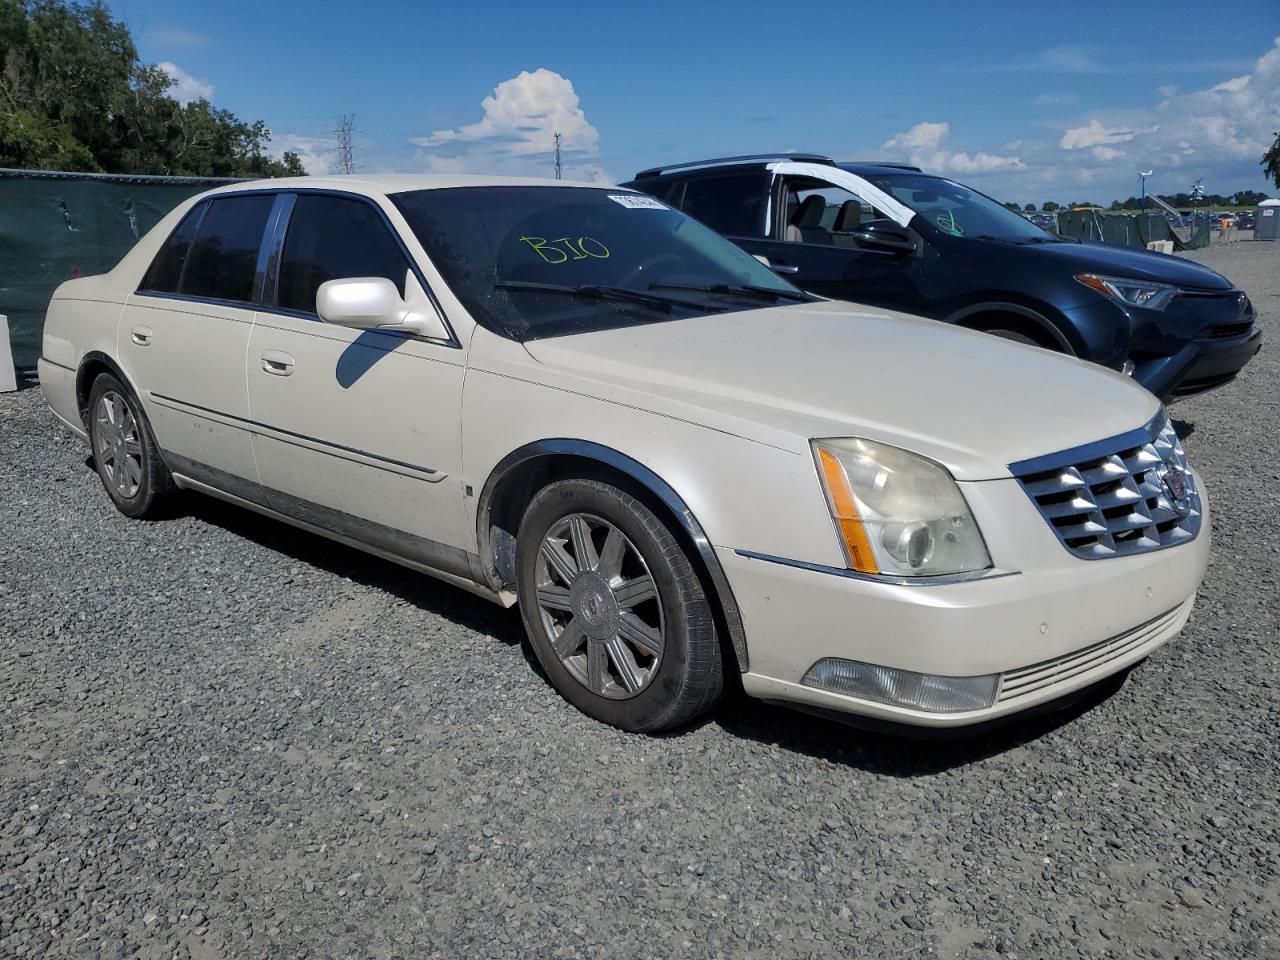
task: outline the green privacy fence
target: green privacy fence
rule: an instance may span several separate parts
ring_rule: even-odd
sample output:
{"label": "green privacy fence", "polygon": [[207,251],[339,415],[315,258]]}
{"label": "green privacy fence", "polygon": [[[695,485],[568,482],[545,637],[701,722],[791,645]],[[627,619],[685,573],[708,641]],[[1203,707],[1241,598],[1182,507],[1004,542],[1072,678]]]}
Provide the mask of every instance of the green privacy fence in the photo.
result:
{"label": "green privacy fence", "polygon": [[61,282],[74,276],[108,272],[144,233],[185,198],[229,181],[216,179],[80,174],[0,169],[0,313],[8,316],[15,362],[19,369],[33,368],[39,355],[41,332],[50,295]]}
{"label": "green privacy fence", "polygon": [[1163,214],[1116,215],[1087,210],[1060,211],[1057,215],[1057,233],[1078,239],[1100,241],[1109,244],[1145,248],[1149,242],[1168,240],[1173,242],[1175,250],[1197,249],[1208,246],[1210,241],[1210,222],[1206,217],[1197,220],[1188,239],[1184,240],[1176,234]]}

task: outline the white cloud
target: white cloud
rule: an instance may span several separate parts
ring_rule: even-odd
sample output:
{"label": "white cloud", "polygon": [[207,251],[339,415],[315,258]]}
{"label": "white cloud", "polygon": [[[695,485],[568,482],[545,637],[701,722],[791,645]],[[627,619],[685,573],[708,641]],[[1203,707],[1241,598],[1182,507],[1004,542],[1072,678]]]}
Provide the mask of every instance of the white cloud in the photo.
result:
{"label": "white cloud", "polygon": [[291,133],[281,134],[272,134],[270,138],[269,153],[278,160],[284,152],[292,152],[298,155],[307,173],[314,176],[328,175],[336,172],[336,142],[332,136],[311,136]]}
{"label": "white cloud", "polygon": [[1069,150],[1093,148],[1101,145],[1128,142],[1133,140],[1140,134],[1155,132],[1156,127],[1137,129],[1130,127],[1106,127],[1097,118],[1093,118],[1086,126],[1068,129],[1059,140],[1059,147]]}
{"label": "white cloud", "polygon": [[437,130],[427,135],[410,138],[410,142],[424,148],[417,157],[424,168],[439,172],[479,172],[550,176],[556,133],[561,135],[561,151],[566,176],[577,179],[604,179],[603,171],[589,160],[599,155],[599,133],[586,116],[571,80],[553,71],[543,68],[523,72],[498,84],[491,95],[482,100],[483,117],[476,122],[454,129]]}
{"label": "white cloud", "polygon": [[206,80],[198,79],[173,63],[166,61],[157,64],[158,68],[166,74],[170,81],[168,95],[184,105],[200,99],[212,100],[216,88]]}
{"label": "white cloud", "polygon": [[1173,192],[1186,189],[1191,177],[1205,176],[1209,190],[1224,193],[1261,186],[1258,162],[1280,128],[1280,37],[1274,38],[1270,49],[1253,63],[1252,70],[1201,90],[1179,93],[1175,87],[1160,87],[1161,100],[1151,110],[1089,115],[1087,122],[1065,129],[1057,145],[1066,151],[1079,151],[1094,161],[1112,165],[1100,168],[1116,177],[1129,176],[1135,164],[1156,169],[1157,177],[1149,186]]}
{"label": "white cloud", "polygon": [[1006,171],[1022,171],[1026,165],[1017,154],[972,153],[952,151],[943,144],[951,132],[947,122],[922,122],[892,137],[882,145],[881,150],[893,157],[902,157],[930,172],[974,175]]}

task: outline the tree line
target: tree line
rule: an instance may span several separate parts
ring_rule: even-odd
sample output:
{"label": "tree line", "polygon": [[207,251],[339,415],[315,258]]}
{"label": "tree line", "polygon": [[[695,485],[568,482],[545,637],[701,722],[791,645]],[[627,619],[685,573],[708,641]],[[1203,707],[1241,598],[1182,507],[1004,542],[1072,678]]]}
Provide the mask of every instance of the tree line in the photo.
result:
{"label": "tree line", "polygon": [[100,0],[82,4],[60,0],[0,0],[0,167],[91,172],[251,178],[306,174],[298,155],[286,151],[279,160],[266,153],[271,135],[262,120],[247,122],[201,98],[182,105],[169,92],[174,82],[160,67],[142,62],[127,26],[112,17]]}

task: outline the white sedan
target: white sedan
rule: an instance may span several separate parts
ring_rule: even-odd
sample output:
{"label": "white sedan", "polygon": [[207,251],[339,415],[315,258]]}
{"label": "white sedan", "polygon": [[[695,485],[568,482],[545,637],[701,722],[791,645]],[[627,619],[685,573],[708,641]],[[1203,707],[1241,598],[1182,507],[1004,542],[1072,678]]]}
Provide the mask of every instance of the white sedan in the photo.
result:
{"label": "white sedan", "polygon": [[478,177],[376,176],[264,181],[215,189],[177,207],[108,274],[67,281],[54,294],[44,332],[40,379],[54,414],[89,442],[107,495],[131,518],[157,514],[180,488],[219,497],[441,578],[503,605],[519,604],[534,652],[560,694],[590,716],[631,731],[677,727],[711,708],[732,673],[752,696],[895,724],[962,726],[1061,701],[1131,667],[1183,628],[1210,550],[1207,503],[1162,407],[1132,380],[1073,359],[928,321],[806,296],[704,226],[647,195],[594,185]]}

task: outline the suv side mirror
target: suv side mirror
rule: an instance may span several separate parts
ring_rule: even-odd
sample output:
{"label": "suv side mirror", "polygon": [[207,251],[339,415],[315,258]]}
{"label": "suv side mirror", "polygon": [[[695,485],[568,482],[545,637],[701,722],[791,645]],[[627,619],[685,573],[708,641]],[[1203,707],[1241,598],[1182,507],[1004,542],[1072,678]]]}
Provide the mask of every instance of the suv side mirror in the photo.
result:
{"label": "suv side mirror", "polygon": [[421,289],[413,273],[409,272],[406,283],[407,302],[400,295],[393,282],[383,277],[345,278],[327,281],[318,288],[316,297],[317,313],[327,323],[362,330],[374,329],[439,339],[449,339],[448,331]]}
{"label": "suv side mirror", "polygon": [[916,251],[916,242],[907,229],[888,219],[876,219],[860,223],[852,232],[852,237],[859,246],[894,253],[910,253]]}

